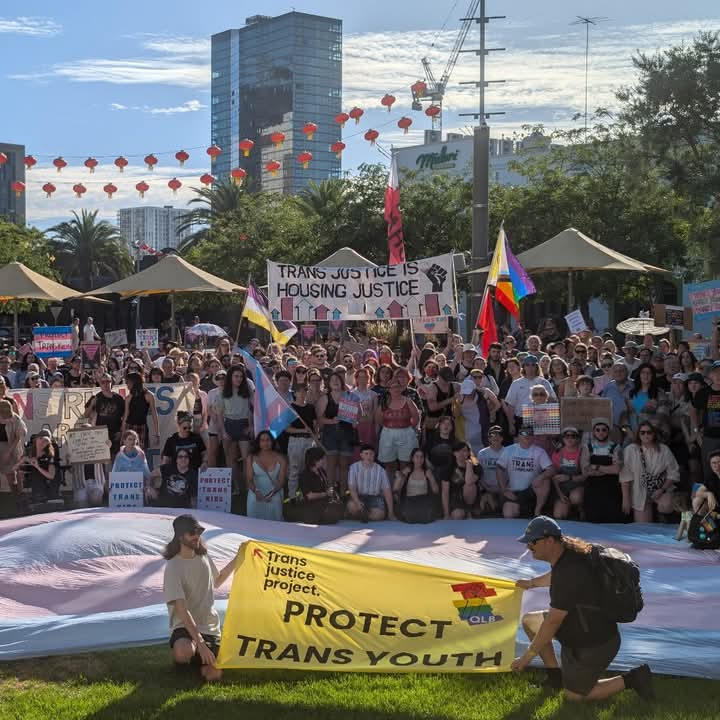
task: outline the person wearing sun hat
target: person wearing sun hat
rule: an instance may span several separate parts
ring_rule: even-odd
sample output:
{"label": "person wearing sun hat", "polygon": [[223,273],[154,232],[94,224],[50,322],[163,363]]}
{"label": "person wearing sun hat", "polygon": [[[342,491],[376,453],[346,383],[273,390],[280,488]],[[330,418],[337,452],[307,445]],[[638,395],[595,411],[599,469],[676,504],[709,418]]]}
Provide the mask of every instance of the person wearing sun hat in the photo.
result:
{"label": "person wearing sun hat", "polygon": [[597,417],[592,419],[590,437],[582,442],[581,467],[585,477],[584,488],[585,493],[584,500],[585,521],[597,523],[621,523],[627,520],[622,511],[622,492],[619,481],[619,476],[622,464],[621,455],[621,446],[611,439],[612,426],[609,418]]}

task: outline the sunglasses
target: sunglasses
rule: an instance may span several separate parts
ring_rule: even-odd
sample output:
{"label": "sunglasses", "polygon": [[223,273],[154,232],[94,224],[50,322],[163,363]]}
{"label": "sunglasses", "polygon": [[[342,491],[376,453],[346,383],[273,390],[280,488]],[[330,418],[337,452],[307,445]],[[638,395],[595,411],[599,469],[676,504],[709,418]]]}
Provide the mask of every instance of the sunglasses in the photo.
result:
{"label": "sunglasses", "polygon": [[545,397],[547,396],[543,393],[532,393],[531,397]]}
{"label": "sunglasses", "polygon": [[601,367],[603,369],[608,369],[612,368],[612,364],[602,364]]}
{"label": "sunglasses", "polygon": [[587,354],[587,350],[575,350],[576,354],[580,354],[585,355]]}
{"label": "sunglasses", "polygon": [[180,426],[180,429],[189,431],[191,428],[191,424],[184,424]]}
{"label": "sunglasses", "polygon": [[565,438],[573,438],[577,439],[579,436],[578,434],[574,433],[566,433],[562,435]]}
{"label": "sunglasses", "polygon": [[186,533],[192,537],[200,537],[204,531],[202,530],[197,529]]}
{"label": "sunglasses", "polygon": [[607,433],[608,431],[609,433],[609,428],[604,426],[596,426],[594,429],[595,432],[599,432],[598,431]]}
{"label": "sunglasses", "polygon": [[305,369],[297,369],[296,372],[296,374],[306,374],[307,372],[307,370]]}
{"label": "sunglasses", "polygon": [[495,436],[501,436],[502,434],[501,432],[497,431],[488,432],[490,437]]}

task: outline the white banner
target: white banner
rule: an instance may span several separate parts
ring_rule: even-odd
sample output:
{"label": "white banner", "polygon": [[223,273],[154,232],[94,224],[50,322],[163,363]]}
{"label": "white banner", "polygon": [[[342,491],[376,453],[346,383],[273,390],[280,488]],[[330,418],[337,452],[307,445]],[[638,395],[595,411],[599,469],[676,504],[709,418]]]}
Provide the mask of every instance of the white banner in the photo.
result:
{"label": "white banner", "polygon": [[577,309],[564,316],[570,333],[574,334],[586,331],[588,328],[585,320],[582,314],[581,310]]}
{"label": "white banner", "polygon": [[395,265],[361,268],[337,268],[291,265],[267,261],[269,310],[273,319],[296,321],[339,321],[357,319],[403,319],[433,316],[448,316],[456,314],[454,287],[454,269],[452,253]]}
{"label": "white banner", "polygon": [[229,513],[231,509],[232,489],[232,472],[230,468],[208,468],[199,473],[198,482],[197,510],[211,510]]}

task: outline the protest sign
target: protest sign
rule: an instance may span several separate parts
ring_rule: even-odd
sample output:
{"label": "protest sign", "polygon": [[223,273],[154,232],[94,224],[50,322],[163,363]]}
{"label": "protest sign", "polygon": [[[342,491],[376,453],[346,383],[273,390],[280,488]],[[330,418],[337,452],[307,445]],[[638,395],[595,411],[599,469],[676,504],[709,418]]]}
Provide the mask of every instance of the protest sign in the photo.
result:
{"label": "protest sign", "polygon": [[587,398],[573,397],[575,398],[562,398],[560,403],[561,411],[561,423],[562,427],[575,427],[581,431],[590,431],[592,428],[592,420],[595,418],[605,418],[610,420],[613,416],[612,409],[612,401],[609,399],[593,397]]}
{"label": "protest sign", "polygon": [[197,510],[211,510],[229,513],[231,509],[232,483],[232,472],[230,468],[208,468],[199,473],[198,480]]}
{"label": "protest sign", "polygon": [[19,357],[23,357],[29,353],[33,351],[32,345],[30,343],[26,343],[18,348],[17,352]]}
{"label": "protest sign", "polygon": [[155,328],[148,329],[136,329],[136,340],[135,345],[138,350],[149,349],[155,349],[159,348],[159,331]]}
{"label": "protest sign", "polygon": [[65,438],[68,444],[69,462],[88,464],[110,462],[110,449],[108,429],[104,426],[96,426],[98,427],[72,429],[67,432]]}
{"label": "protest sign", "polygon": [[560,421],[560,405],[557,403],[545,403],[537,405],[526,405],[522,407],[522,422],[523,426],[529,426],[533,427],[534,433],[541,435],[555,435],[559,434],[561,430]]}
{"label": "protest sign", "polygon": [[58,357],[68,357],[73,354],[72,339],[72,328],[69,326],[56,326],[54,327],[41,327],[33,328],[33,339],[34,351],[37,356],[41,358]]}
{"label": "protest sign", "polygon": [[341,397],[338,406],[337,418],[342,421],[352,424],[356,423],[360,415],[361,404],[357,396],[352,393],[346,392]]}
{"label": "protest sign", "polygon": [[83,369],[88,370],[100,368],[101,361],[100,352],[101,342],[85,342],[81,343],[81,360]]}
{"label": "protest sign", "polygon": [[711,356],[711,349],[709,344],[702,341],[689,341],[689,346],[691,351],[697,360],[699,361]]}
{"label": "protest sign", "polygon": [[104,333],[105,342],[108,348],[123,346],[128,344],[126,330],[122,328],[122,330],[109,331]]}
{"label": "protest sign", "polygon": [[318,327],[314,324],[306,323],[301,327],[302,336],[305,341],[309,341],[314,339]]}
{"label": "protest sign", "polygon": [[700,319],[720,313],[720,280],[714,280],[705,282],[692,284],[687,285],[687,296],[695,319]]}
{"label": "protest sign", "polygon": [[455,315],[454,270],[452,253],[396,265],[354,268],[338,268],[291,265],[267,261],[269,308],[272,318],[293,321],[314,321],[362,319],[395,319]]}
{"label": "protest sign", "polygon": [[588,330],[586,322],[582,314],[581,310],[577,309],[564,316],[568,327],[569,334],[576,334]]}
{"label": "protest sign", "polygon": [[142,472],[110,472],[108,504],[109,508],[136,508],[144,506],[144,480]]}
{"label": "protest sign", "polygon": [[449,324],[447,316],[443,316],[439,317],[427,317],[415,318],[411,320],[413,332],[419,334],[445,334],[449,332]]}
{"label": "protest sign", "polygon": [[354,672],[472,673],[508,671],[514,656],[522,593],[511,580],[475,576],[438,568],[373,557],[284,545],[249,541],[241,546],[223,627],[218,663],[220,668],[267,668]]}
{"label": "protest sign", "polygon": [[689,330],[693,330],[693,312],[691,307],[687,307],[661,304],[654,304],[653,309],[655,326],[681,330],[685,329]]}

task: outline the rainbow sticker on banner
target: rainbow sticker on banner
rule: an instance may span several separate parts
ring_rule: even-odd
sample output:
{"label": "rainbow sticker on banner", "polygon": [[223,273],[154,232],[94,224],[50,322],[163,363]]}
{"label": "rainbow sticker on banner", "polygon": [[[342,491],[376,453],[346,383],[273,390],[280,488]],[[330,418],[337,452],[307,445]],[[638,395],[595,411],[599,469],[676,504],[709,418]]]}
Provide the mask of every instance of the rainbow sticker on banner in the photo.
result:
{"label": "rainbow sticker on banner", "polygon": [[60,357],[68,357],[73,354],[72,339],[72,328],[69,326],[56,326],[54,327],[39,327],[33,329],[33,339],[34,351],[37,356],[41,358]]}

